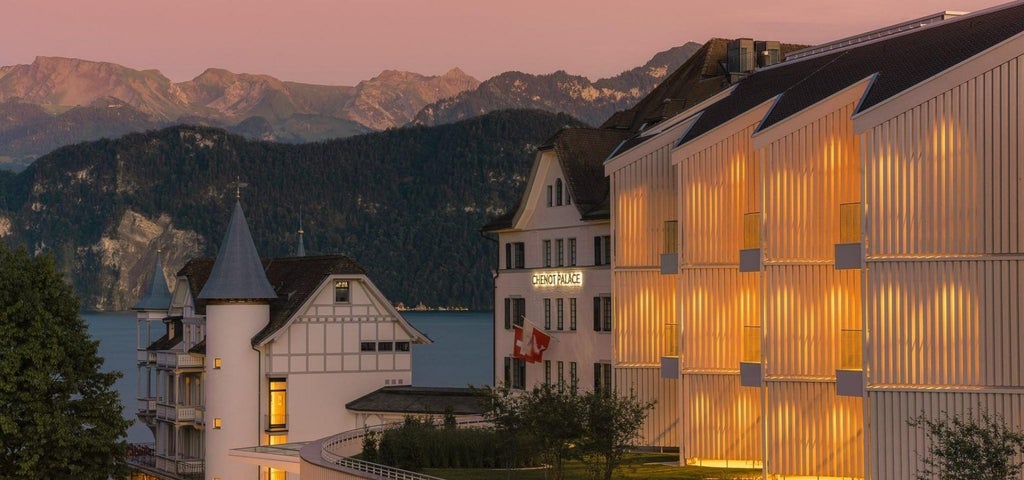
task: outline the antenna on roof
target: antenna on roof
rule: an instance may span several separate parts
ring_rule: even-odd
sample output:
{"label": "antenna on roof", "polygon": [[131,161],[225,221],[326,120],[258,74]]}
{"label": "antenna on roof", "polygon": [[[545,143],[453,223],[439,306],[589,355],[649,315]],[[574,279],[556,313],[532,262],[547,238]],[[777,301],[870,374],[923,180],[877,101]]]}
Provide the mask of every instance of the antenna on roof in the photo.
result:
{"label": "antenna on roof", "polygon": [[297,249],[296,256],[301,257],[305,256],[304,239],[304,231],[302,227],[302,219],[301,206],[299,209],[299,219],[298,240],[298,245]]}

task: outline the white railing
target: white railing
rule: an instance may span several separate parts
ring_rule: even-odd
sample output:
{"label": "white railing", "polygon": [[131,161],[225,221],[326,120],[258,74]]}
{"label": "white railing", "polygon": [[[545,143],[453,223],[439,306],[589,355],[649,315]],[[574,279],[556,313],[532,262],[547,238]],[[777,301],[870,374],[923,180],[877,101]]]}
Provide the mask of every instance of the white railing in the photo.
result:
{"label": "white railing", "polygon": [[149,398],[138,398],[138,410],[141,412],[151,412],[157,410],[157,403],[156,398],[151,397]]}
{"label": "white railing", "polygon": [[200,459],[173,457],[169,457],[157,454],[154,467],[159,470],[176,474],[182,476],[201,476],[204,472],[204,460]]}
{"label": "white railing", "polygon": [[[362,439],[367,433],[378,433],[400,427],[404,422],[394,422],[385,424],[366,427],[339,433],[323,441],[321,445],[321,458],[340,467],[371,475],[376,478],[399,480],[443,480],[438,477],[422,474],[362,460],[353,459],[337,452],[349,442]],[[490,421],[479,419],[458,422],[459,428],[479,426],[492,423]],[[436,419],[435,424],[443,424],[443,419]]]}
{"label": "white railing", "polygon": [[157,366],[168,368],[199,368],[203,367],[204,363],[203,357],[198,355],[192,355],[187,353],[165,352],[159,352],[156,361]]}
{"label": "white railing", "polygon": [[148,350],[137,350],[137,361],[141,363],[152,363],[156,361],[156,352],[146,351]]}
{"label": "white railing", "polygon": [[203,414],[202,409],[195,406],[189,406],[175,405],[159,403],[156,409],[157,418],[170,421],[181,422],[188,422],[203,423]]}

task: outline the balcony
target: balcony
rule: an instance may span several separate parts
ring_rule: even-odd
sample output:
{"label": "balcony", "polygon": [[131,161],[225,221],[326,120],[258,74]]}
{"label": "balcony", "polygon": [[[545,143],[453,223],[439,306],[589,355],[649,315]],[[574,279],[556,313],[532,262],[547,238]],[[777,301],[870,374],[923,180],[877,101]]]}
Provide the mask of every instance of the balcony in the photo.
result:
{"label": "balcony", "polygon": [[165,421],[177,423],[191,423],[197,425],[204,425],[204,412],[202,406],[188,405],[177,405],[162,403],[157,403],[156,408],[156,418]]}
{"label": "balcony", "polygon": [[144,398],[137,398],[138,406],[138,411],[140,415],[144,414],[149,415],[155,415],[157,408],[157,399],[154,397],[148,397]]}
{"label": "balcony", "polygon": [[161,368],[174,369],[201,369],[204,365],[204,357],[202,356],[185,353],[175,352],[158,352],[156,360],[156,365]]}
{"label": "balcony", "polygon": [[156,352],[149,351],[139,349],[141,350],[137,350],[137,362],[140,364],[151,364],[156,362],[157,354]]}
{"label": "balcony", "polygon": [[155,469],[161,471],[171,473],[177,475],[182,478],[202,478],[204,473],[204,460],[195,458],[166,456],[157,454],[155,457]]}

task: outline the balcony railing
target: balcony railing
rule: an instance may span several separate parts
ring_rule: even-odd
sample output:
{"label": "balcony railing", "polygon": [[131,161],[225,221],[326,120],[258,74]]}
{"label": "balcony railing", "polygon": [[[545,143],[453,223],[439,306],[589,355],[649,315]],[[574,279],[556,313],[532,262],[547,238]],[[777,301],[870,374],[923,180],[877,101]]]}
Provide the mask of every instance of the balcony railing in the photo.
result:
{"label": "balcony railing", "polygon": [[138,406],[138,412],[143,413],[154,414],[157,409],[157,399],[154,397],[147,398],[137,398]]}
{"label": "balcony railing", "polygon": [[137,350],[137,361],[140,363],[155,363],[157,355],[156,352],[149,351],[145,350]]}
{"label": "balcony railing", "polygon": [[204,412],[202,407],[191,405],[177,405],[162,403],[157,403],[156,408],[156,417],[159,419],[174,422],[188,422],[201,425],[204,424]]}
{"label": "balcony railing", "polygon": [[184,457],[173,457],[161,455],[155,455],[155,469],[175,474],[179,476],[188,478],[197,477],[202,477],[204,473],[204,460],[200,459]]}
{"label": "balcony railing", "polygon": [[204,364],[204,356],[192,355],[187,353],[165,352],[158,352],[156,362],[158,367],[177,369],[175,368],[202,368]]}

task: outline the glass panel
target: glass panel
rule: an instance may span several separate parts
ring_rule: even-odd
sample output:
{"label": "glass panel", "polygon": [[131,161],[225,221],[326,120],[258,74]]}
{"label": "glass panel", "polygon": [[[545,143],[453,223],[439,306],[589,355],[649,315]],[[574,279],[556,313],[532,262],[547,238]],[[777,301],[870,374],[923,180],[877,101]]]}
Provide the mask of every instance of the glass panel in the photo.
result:
{"label": "glass panel", "polygon": [[841,370],[862,370],[863,363],[862,360],[862,330],[858,329],[843,329],[841,332]]}
{"label": "glass panel", "polygon": [[744,215],[743,224],[743,249],[751,249],[760,248],[761,241],[760,236],[760,225],[761,221],[760,216],[760,212],[752,212]]}
{"label": "glass panel", "polygon": [[761,363],[761,326],[744,326],[743,330],[742,349],[742,353],[741,362],[750,363]]}
{"label": "glass panel", "polygon": [[339,280],[335,282],[335,303],[349,303],[349,281]]}
{"label": "glass panel", "polygon": [[270,400],[269,404],[270,410],[270,426],[284,426],[287,421],[286,413],[287,391],[287,384],[285,380],[270,380]]}
{"label": "glass panel", "polygon": [[861,203],[847,203],[840,205],[840,243],[861,243]]}
{"label": "glass panel", "polygon": [[673,323],[671,324],[665,324],[663,330],[663,343],[662,354],[665,356],[678,356],[679,330],[679,325]]}
{"label": "glass panel", "polygon": [[664,221],[664,236],[663,253],[678,253],[677,232],[677,227],[678,221]]}

